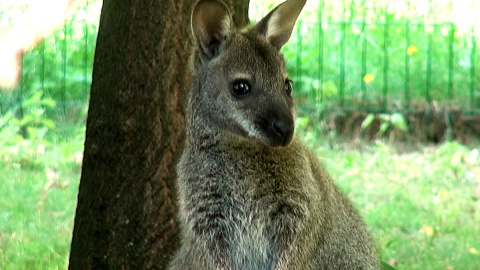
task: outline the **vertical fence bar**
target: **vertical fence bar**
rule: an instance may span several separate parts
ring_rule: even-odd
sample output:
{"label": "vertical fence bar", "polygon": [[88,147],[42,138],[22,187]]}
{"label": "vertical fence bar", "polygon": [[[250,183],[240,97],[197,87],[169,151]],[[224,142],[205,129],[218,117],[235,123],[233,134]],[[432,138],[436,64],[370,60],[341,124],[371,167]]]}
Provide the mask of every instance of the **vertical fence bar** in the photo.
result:
{"label": "vertical fence bar", "polygon": [[[21,105],[24,98],[25,92],[24,94],[25,88],[25,63],[24,54],[21,54],[20,59],[20,72],[19,77],[20,75],[19,82],[20,94],[18,96],[18,105]],[[23,113],[22,106],[19,106],[21,117],[23,117]]]}
{"label": "vertical fence bar", "polygon": [[449,37],[448,46],[448,94],[449,100],[452,100],[453,96],[454,88],[453,82],[454,76],[454,40],[455,26],[453,23],[449,23],[449,34],[448,39]]}
{"label": "vertical fence bar", "polygon": [[324,0],[320,0],[318,10],[318,18],[317,23],[319,24],[318,29],[319,27],[318,34],[318,51],[319,49],[318,57],[318,61],[319,69],[317,73],[317,78],[319,91],[315,91],[317,92],[317,101],[318,99],[318,92],[320,92],[320,101],[323,102],[324,100],[323,86],[324,74],[324,41],[323,20]]}
{"label": "vertical fence bar", "polygon": [[[412,44],[411,43],[411,23],[410,16],[408,16],[408,18],[405,23],[405,50],[404,54],[405,56],[404,71],[405,75],[404,80],[404,100],[405,106],[406,108],[410,108],[411,97],[410,96],[410,58],[409,49]],[[407,8],[410,13],[411,7],[411,1],[407,1]]]}
{"label": "vertical fence bar", "polygon": [[472,26],[471,31],[471,41],[470,62],[470,107],[471,109],[475,109],[475,98],[474,94],[475,90],[475,68],[476,70],[475,61],[476,47],[477,45],[474,26]]}
{"label": "vertical fence bar", "polygon": [[[303,40],[301,32],[302,25],[302,21],[298,21],[297,24],[296,28],[297,32],[296,31],[297,39],[297,43],[296,64],[296,69],[297,67],[296,74],[296,78],[298,82],[302,85],[304,85],[303,82],[303,75],[302,77],[303,71],[302,64]],[[308,94],[309,98],[310,98],[311,93],[310,95],[310,90]]]}
{"label": "vertical fence bar", "polygon": [[339,86],[340,106],[342,106],[342,108],[344,104],[345,72],[345,63],[346,35],[346,14],[347,10],[344,2],[343,8],[341,26],[341,31],[340,52],[340,67]]}
{"label": "vertical fence bar", "polygon": [[388,13],[388,4],[387,2],[384,13],[385,18],[384,33],[383,55],[383,84],[382,105],[382,111],[386,111],[387,106],[388,84],[389,56],[389,31],[390,17]]}
{"label": "vertical fence bar", "polygon": [[[25,97],[24,98],[25,92],[25,67],[24,54],[22,54],[20,58],[20,78],[19,87],[20,93],[17,98],[18,110],[18,115],[19,119],[23,119],[25,114],[22,104]],[[20,131],[21,134],[23,138],[27,138],[28,134],[27,135],[27,130],[25,126],[21,126]]]}
{"label": "vertical fence bar", "polygon": [[41,43],[40,52],[41,50],[41,84],[42,92],[43,90],[45,95],[45,83],[46,75],[45,62],[46,64],[45,57],[45,53],[46,47],[45,49],[46,40],[43,40]]}
{"label": "vertical fence bar", "polygon": [[432,37],[430,33],[427,33],[427,58],[426,83],[425,95],[427,102],[431,102],[431,97],[430,93],[431,85],[432,62]]}
{"label": "vertical fence bar", "polygon": [[84,85],[84,90],[86,94],[89,91],[88,86],[88,47],[89,31],[88,26],[89,28],[88,21],[88,15],[87,17],[88,12],[89,0],[87,0],[84,7],[85,16],[84,21],[84,57],[83,61],[84,69],[84,79],[83,77]]}
{"label": "vertical fence bar", "polygon": [[410,20],[407,20],[405,26],[405,50],[404,54],[405,56],[405,64],[404,71],[405,75],[404,82],[404,101],[408,109],[410,106],[411,99],[410,98],[410,56],[408,52],[410,46],[411,46],[410,25]]}
{"label": "vertical fence bar", "polygon": [[63,112],[66,117],[66,83],[67,63],[67,31],[66,20],[63,25],[63,32],[62,53],[63,62],[62,70],[63,68],[62,85],[62,102]]}
{"label": "vertical fence bar", "polygon": [[362,0],[362,4],[364,8],[363,18],[361,30],[362,34],[362,44],[361,65],[361,76],[360,80],[361,84],[361,90],[362,94],[361,99],[362,107],[366,107],[366,97],[367,87],[366,83],[364,79],[367,73],[367,26],[366,28],[367,20],[367,12],[365,7],[366,1],[367,0]]}
{"label": "vertical fence bar", "polygon": [[[426,82],[425,96],[428,103],[432,102],[431,101],[431,97],[430,93],[431,85],[432,63],[432,34],[429,27],[433,27],[431,24],[430,20],[428,20],[426,25],[424,25],[427,35],[427,57],[426,66],[427,64],[426,71]],[[429,10],[429,17],[432,11],[432,0],[428,0]]]}

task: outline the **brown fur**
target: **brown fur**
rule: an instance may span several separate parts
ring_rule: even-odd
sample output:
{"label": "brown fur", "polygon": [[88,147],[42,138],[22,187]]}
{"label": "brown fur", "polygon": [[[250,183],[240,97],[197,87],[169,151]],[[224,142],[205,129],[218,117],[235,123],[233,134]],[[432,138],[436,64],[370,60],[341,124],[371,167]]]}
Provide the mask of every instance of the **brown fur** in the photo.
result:
{"label": "brown fur", "polygon": [[[305,1],[289,0],[275,9],[256,25],[242,32],[230,30],[230,15],[224,4],[215,0],[201,0],[195,8],[192,17],[192,26],[197,45],[194,55],[194,78],[187,106],[187,137],[186,146],[178,167],[179,215],[182,238],[181,246],[169,268],[173,270],[231,269],[240,270],[265,270],[276,269],[293,270],[316,269],[379,269],[373,244],[361,218],[348,200],[334,184],[317,159],[293,134],[294,126],[294,105],[288,90],[288,80],[283,59],[279,50],[288,39]],[[248,84],[250,92],[243,96],[237,96],[232,89],[239,81]]]}

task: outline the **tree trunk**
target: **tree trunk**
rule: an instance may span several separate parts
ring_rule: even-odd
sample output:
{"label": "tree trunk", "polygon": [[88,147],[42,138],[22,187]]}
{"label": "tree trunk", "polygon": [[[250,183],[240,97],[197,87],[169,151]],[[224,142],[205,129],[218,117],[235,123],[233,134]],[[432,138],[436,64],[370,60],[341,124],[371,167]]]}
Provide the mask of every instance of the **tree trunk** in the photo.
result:
{"label": "tree trunk", "polygon": [[[190,35],[190,14],[195,0],[132,0],[128,1],[104,0],[96,49],[86,134],[84,158],[71,249],[69,269],[164,269],[168,263],[172,254],[179,244],[178,231],[176,220],[175,187],[175,164],[182,150],[184,119],[183,107],[190,80],[188,61],[191,46]],[[235,1],[230,0],[226,3],[233,9],[235,25],[243,25],[247,22],[248,0]]]}

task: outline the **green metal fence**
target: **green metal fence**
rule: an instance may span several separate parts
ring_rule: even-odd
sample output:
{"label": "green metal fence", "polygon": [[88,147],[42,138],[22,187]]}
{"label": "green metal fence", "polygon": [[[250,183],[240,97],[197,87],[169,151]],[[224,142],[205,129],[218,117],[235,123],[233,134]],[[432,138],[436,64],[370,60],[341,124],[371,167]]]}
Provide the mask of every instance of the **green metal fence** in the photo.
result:
{"label": "green metal fence", "polygon": [[[333,106],[374,111],[381,111],[414,108],[435,102],[441,105],[468,110],[480,110],[480,54],[478,50],[480,33],[480,5],[474,0],[375,1],[361,0],[325,1],[309,1],[290,43],[283,51],[296,84],[295,94],[301,106]],[[63,27],[25,54],[22,59],[21,80],[14,91],[0,91],[0,113],[14,109],[21,114],[22,103],[35,92],[43,91],[44,95],[58,101],[55,110],[49,109],[51,113],[73,119],[84,119],[91,80],[91,75],[98,16],[93,20],[91,14],[99,12],[99,1],[86,1],[74,16],[68,19]],[[259,6],[251,12],[265,13],[267,9]],[[0,13],[0,24],[6,15],[5,11]]]}
{"label": "green metal fence", "polygon": [[[0,91],[0,112],[4,114],[9,111],[13,111],[17,117],[22,118],[25,108],[22,104],[39,91],[43,92],[42,98],[51,98],[56,101],[56,106],[52,108],[47,106],[47,113],[64,119],[68,118],[76,121],[85,118],[86,109],[90,88],[94,49],[98,27],[98,20],[101,2],[87,0],[76,11],[73,16],[67,19],[62,27],[40,42],[33,48],[21,56],[20,63],[21,67],[19,81],[13,91]],[[23,10],[23,6],[12,6],[8,8],[0,5],[4,9],[0,11],[0,24],[3,30],[8,30],[12,23],[16,23],[15,18],[9,18],[9,14],[15,13],[19,8]]]}
{"label": "green metal fence", "polygon": [[480,74],[478,70],[480,63],[480,56],[477,43],[480,38],[480,18],[474,14],[480,14],[480,5],[474,1],[367,1],[367,0],[335,2],[321,0],[315,13],[306,14],[309,20],[298,23],[296,39],[286,51],[292,71],[301,87],[301,95],[308,99],[344,107],[359,108],[376,111],[396,110],[422,106],[434,102],[446,106],[466,110],[480,109]]}

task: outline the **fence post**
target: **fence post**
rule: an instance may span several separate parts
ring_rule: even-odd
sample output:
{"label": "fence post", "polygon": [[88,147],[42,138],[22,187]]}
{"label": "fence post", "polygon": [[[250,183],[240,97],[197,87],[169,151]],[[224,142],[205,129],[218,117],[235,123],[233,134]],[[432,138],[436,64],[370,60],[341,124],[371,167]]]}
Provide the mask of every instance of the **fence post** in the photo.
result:
{"label": "fence post", "polygon": [[45,71],[46,73],[45,64],[45,45],[46,41],[44,40],[42,41],[41,42],[40,48],[41,56],[41,87],[45,94],[46,89],[45,88],[45,82],[46,76]]}
{"label": "fence post", "polygon": [[[88,85],[89,87],[88,80],[88,48],[89,30],[88,28],[89,26],[87,22],[87,17],[85,17],[84,20],[84,59],[83,63],[84,67],[84,91],[88,93]],[[85,7],[84,5],[84,10],[85,14],[89,14],[88,13],[89,0],[86,0]]]}
{"label": "fence post", "polygon": [[[426,84],[426,88],[425,93],[427,102],[429,103],[432,101],[430,93],[431,85],[432,62],[432,34],[429,27],[433,27],[429,19],[427,22],[427,25],[424,25],[427,36],[427,57]],[[432,0],[429,0],[428,3],[429,14],[428,16],[429,18],[432,10]],[[434,32],[434,27],[433,30]]]}
{"label": "fence post", "polygon": [[341,32],[340,53],[340,69],[339,84],[339,88],[340,106],[343,107],[344,103],[344,99],[345,77],[345,63],[346,35],[346,11],[345,2],[343,6],[343,8],[341,25]]}
{"label": "fence post", "polygon": [[63,68],[62,87],[62,104],[64,116],[66,116],[66,83],[67,63],[67,32],[66,21],[64,21],[63,28],[63,34],[62,51],[63,63],[62,70]]}
{"label": "fence post", "polygon": [[384,33],[383,55],[384,53],[383,60],[383,85],[382,106],[382,110],[386,112],[387,104],[388,84],[389,56],[389,31],[390,17],[388,13],[388,2],[385,7],[384,14],[385,18]]}
{"label": "fence post", "polygon": [[474,27],[472,25],[471,32],[471,42],[470,63],[470,105],[471,109],[475,109],[475,98],[474,94],[475,90],[475,68],[476,70],[475,61],[476,48],[477,44],[476,40]]}
{"label": "fence post", "polygon": [[[24,62],[25,64],[24,57],[23,53],[20,57],[20,79],[19,83],[20,89],[20,94],[17,96],[18,112],[19,119],[23,119],[25,115],[22,104],[25,98],[25,73]],[[25,126],[21,126],[23,127],[20,127],[20,132],[23,138],[27,138],[28,134]]]}
{"label": "fence post", "polygon": [[449,100],[452,100],[453,96],[454,87],[453,82],[454,72],[454,40],[455,26],[452,22],[448,24],[449,28],[449,33],[448,52],[448,56],[449,60],[448,65],[449,70],[448,75],[448,94]]}
{"label": "fence post", "polygon": [[[324,101],[323,90],[324,68],[324,57],[323,53],[324,49],[324,41],[323,20],[323,16],[324,2],[325,1],[321,0],[319,1],[318,14],[318,18],[317,23],[319,24],[318,41],[318,50],[319,52],[318,57],[318,61],[319,69],[317,75],[318,87],[320,91],[320,100],[322,102]],[[316,91],[316,100],[318,100],[318,93],[319,91]]]}
{"label": "fence post", "polygon": [[[406,108],[410,108],[410,56],[408,52],[408,50],[411,45],[411,40],[410,29],[411,23],[410,19],[407,19],[405,25],[405,49],[404,53],[405,57],[405,65],[404,70],[405,74],[404,83],[404,100]],[[410,1],[408,1],[408,10],[410,10]]]}
{"label": "fence post", "polygon": [[302,72],[303,74],[302,67],[302,62],[303,40],[301,32],[302,25],[302,21],[298,21],[297,24],[296,28],[297,30],[297,45],[296,62],[297,72],[296,76],[298,81],[301,82],[302,82]]}
{"label": "fence post", "polygon": [[[367,72],[367,27],[366,29],[367,13],[365,9],[364,8],[362,26],[361,30],[362,34],[362,40],[361,69],[361,79],[360,77],[362,95],[361,98],[362,107],[365,109],[366,104],[366,93],[367,85],[363,78],[366,76]],[[365,7],[366,0],[362,0],[362,5]]]}

